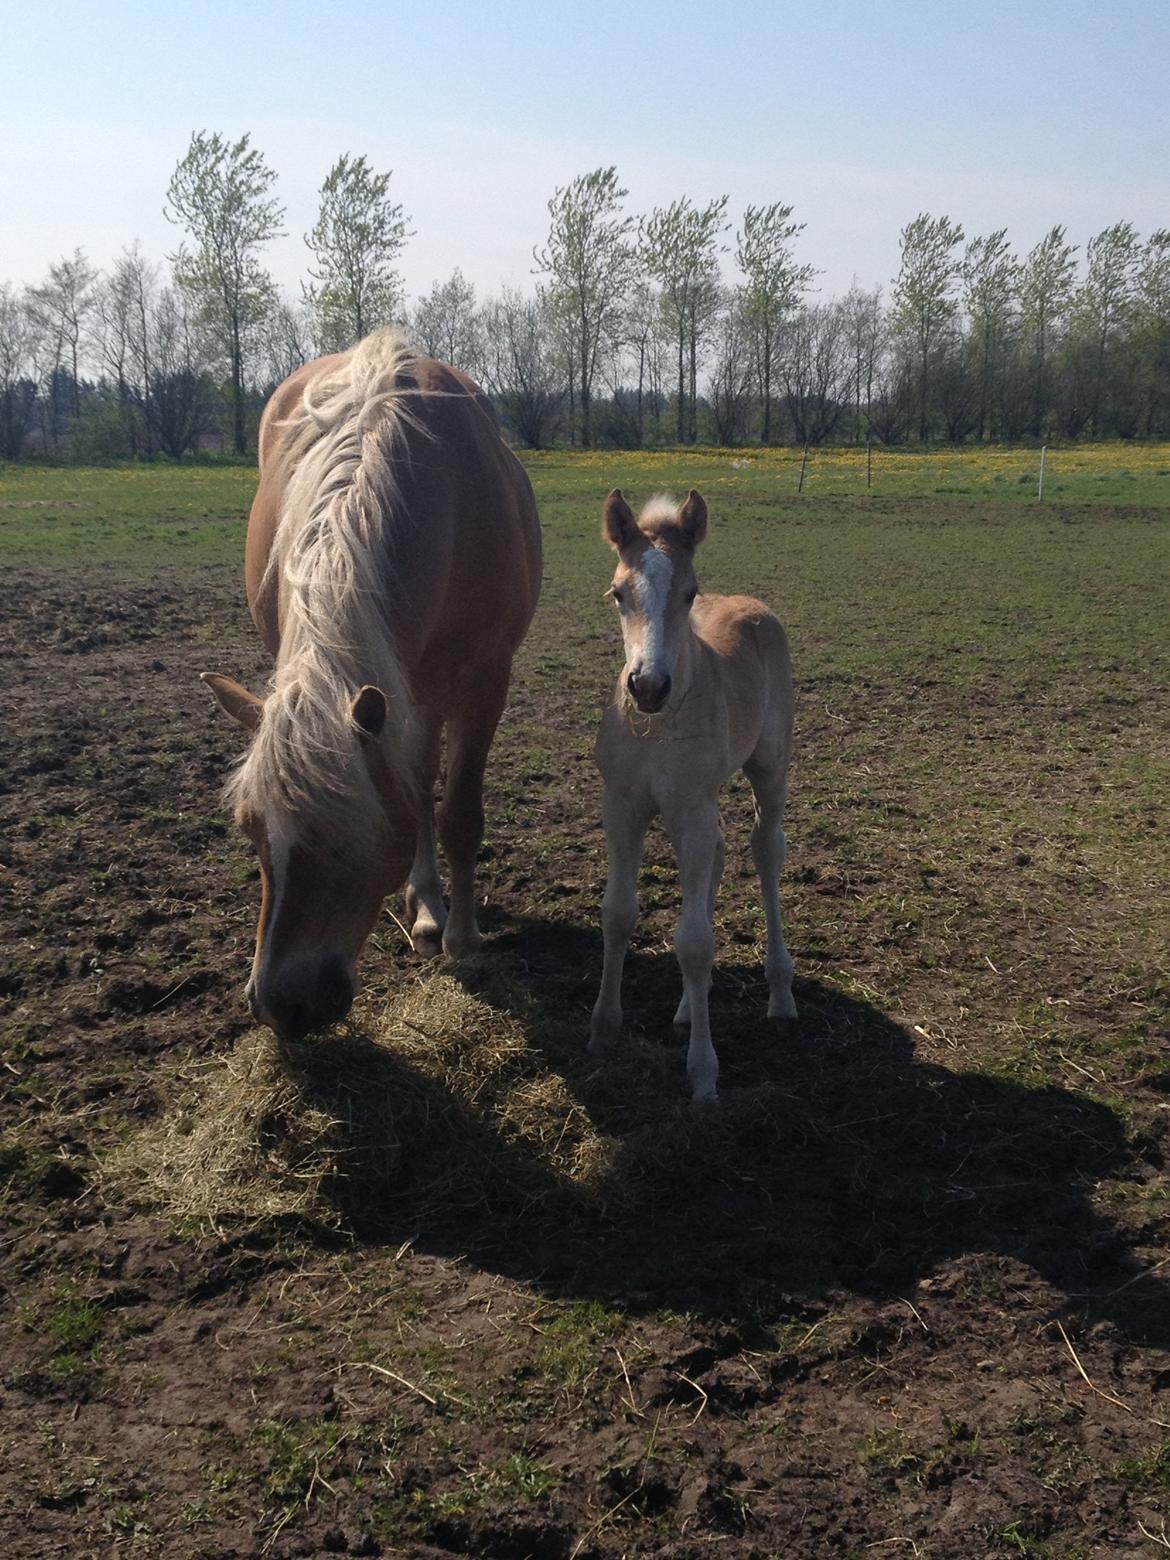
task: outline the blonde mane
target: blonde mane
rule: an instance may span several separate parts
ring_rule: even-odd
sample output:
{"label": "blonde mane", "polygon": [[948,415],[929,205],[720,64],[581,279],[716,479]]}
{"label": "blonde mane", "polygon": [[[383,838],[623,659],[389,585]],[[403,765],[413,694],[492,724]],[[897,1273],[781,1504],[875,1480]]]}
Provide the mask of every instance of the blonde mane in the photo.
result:
{"label": "blonde mane", "polygon": [[290,471],[267,567],[280,589],[281,644],[260,727],[228,789],[229,801],[304,820],[323,843],[352,842],[359,851],[375,844],[382,813],[349,710],[359,687],[373,683],[385,693],[390,714],[379,741],[390,772],[405,781],[411,766],[409,693],[395,644],[384,595],[395,521],[402,505],[397,472],[408,455],[403,433],[421,427],[405,403],[401,378],[417,356],[400,331],[388,328],[362,340],[340,363],[321,368],[305,385],[300,406],[282,425],[277,459]]}

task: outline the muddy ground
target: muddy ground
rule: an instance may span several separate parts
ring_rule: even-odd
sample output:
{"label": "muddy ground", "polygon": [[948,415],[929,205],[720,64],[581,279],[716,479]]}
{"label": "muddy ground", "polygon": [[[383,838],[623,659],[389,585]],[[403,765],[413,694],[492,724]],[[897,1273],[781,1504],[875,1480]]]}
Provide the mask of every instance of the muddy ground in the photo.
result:
{"label": "muddy ground", "polygon": [[[779,1048],[756,1018],[724,1053],[725,1120],[688,1126],[677,1044],[654,1015],[672,1001],[666,890],[650,885],[650,926],[634,969],[630,1019],[679,1091],[661,1106],[665,1160],[651,1162],[652,1113],[629,1148],[646,1195],[600,1194],[575,1204],[528,1163],[493,1164],[482,1193],[440,1208],[412,1178],[385,1208],[347,1203],[338,1218],[178,1219],[109,1174],[107,1163],[248,1035],[242,995],[255,909],[256,877],[217,800],[237,739],[194,680],[209,664],[260,686],[265,662],[241,608],[237,572],[213,567],[157,585],[127,573],[9,571],[0,628],[5,683],[0,738],[0,911],[5,1217],[0,1263],[0,1545],[8,1555],[318,1556],[323,1554],[511,1557],[923,1555],[1150,1555],[1170,1546],[1170,1271],[1165,1262],[1167,1069],[1138,1045],[1124,1114],[1090,1088],[967,1069],[942,1038],[843,991],[820,970],[879,966],[880,948],[794,946],[803,1023]],[[470,979],[493,991],[492,961],[526,997],[525,1029],[621,1147],[628,1120],[568,1047],[585,1026],[601,960],[595,913],[604,866],[575,720],[564,769],[537,762],[515,732],[566,724],[557,678],[521,677],[497,753],[483,879],[488,955]],[[724,1015],[761,1003],[750,977],[757,929],[750,875],[729,871],[725,932],[747,950],[715,982]],[[365,1015],[422,972],[389,918],[366,959]],[[795,891],[830,908],[861,892],[811,830],[794,869]],[[803,734],[814,748],[827,723],[810,707]],[[771,1115],[750,1102],[767,1085]]]}

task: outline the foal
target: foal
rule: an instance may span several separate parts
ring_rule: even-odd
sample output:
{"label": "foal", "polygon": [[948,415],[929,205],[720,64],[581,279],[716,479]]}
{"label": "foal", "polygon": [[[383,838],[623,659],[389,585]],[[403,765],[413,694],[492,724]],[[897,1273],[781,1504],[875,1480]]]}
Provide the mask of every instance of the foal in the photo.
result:
{"label": "foal", "polygon": [[778,882],[786,854],[782,821],[793,721],[792,673],[785,630],[762,602],[749,597],[699,595],[692,558],[707,529],[707,507],[694,489],[680,508],[662,496],[649,502],[637,523],[620,490],[614,489],[603,507],[603,534],[620,558],[610,590],[620,614],[626,660],[598,736],[594,755],[604,782],[603,817],[608,849],[608,878],[603,903],[604,964],[601,987],[592,1015],[590,1051],[599,1056],[621,1034],[621,971],[637,912],[636,884],[645,832],[652,818],[661,813],[676,853],[683,904],[674,943],[685,986],[674,1023],[690,1027],[687,1068],[695,1100],[715,1099],[718,1065],[710,1034],[708,996],[714,955],[713,912],[725,857],[718,797],[725,780],[742,767],[755,795],[755,821],[750,844],[762,887],[767,934],[768,1017],[791,1018],[797,1014],[791,991],[793,965],[782,936]]}

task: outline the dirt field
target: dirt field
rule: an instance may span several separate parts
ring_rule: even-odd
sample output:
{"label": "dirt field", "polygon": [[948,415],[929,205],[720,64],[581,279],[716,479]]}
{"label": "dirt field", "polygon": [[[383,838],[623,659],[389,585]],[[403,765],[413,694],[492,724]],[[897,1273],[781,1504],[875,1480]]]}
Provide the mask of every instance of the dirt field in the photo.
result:
{"label": "dirt field", "polygon": [[[614,661],[614,631],[591,586],[587,611],[553,544],[545,599],[494,758],[482,876],[486,955],[456,974],[431,975],[387,916],[362,964],[366,987],[350,1030],[283,1062],[295,1103],[247,1125],[276,1193],[268,1212],[194,1185],[185,1212],[157,1191],[140,1149],[195,1128],[234,1065],[271,1086],[278,1064],[249,1027],[242,997],[255,914],[256,875],[218,800],[238,739],[194,679],[209,666],[261,687],[267,668],[244,614],[236,568],[6,567],[0,736],[0,1001],[4,1027],[0,1542],[8,1555],[318,1556],[323,1554],[526,1557],[1156,1555],[1170,1544],[1170,1301],[1164,884],[1167,677],[1108,584],[1078,582],[1061,613],[1088,626],[1043,667],[1028,648],[1049,619],[1033,615],[1011,667],[986,659],[957,696],[944,659],[870,670],[824,619],[815,582],[794,609],[801,738],[785,892],[802,1022],[779,1035],[767,1024],[743,791],[733,794],[712,1007],[724,1102],[715,1118],[691,1113],[673,1034],[672,873],[652,855],[627,991],[630,1050],[600,1076],[582,1050],[601,960],[597,915],[605,868],[587,740]],[[298,1103],[345,1128],[332,1172],[297,1203]],[[382,1044],[381,1014],[410,999],[403,1045]],[[476,1034],[427,1026],[443,1004]],[[1062,559],[1076,539],[1098,522],[1070,512]],[[388,1141],[384,1100],[403,1101]]]}

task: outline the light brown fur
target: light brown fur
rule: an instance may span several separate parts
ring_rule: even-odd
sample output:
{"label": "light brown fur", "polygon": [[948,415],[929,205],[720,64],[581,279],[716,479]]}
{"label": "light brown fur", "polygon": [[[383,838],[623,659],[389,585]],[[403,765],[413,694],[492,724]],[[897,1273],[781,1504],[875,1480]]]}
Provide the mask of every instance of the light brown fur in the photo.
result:
{"label": "light brown fur", "polygon": [[777,884],[784,857],[782,818],[792,741],[793,683],[787,638],[779,622],[762,602],[750,597],[697,595],[693,552],[706,533],[707,507],[694,490],[677,509],[656,499],[637,523],[617,489],[604,506],[603,535],[619,555],[613,585],[622,620],[627,659],[599,732],[594,754],[604,782],[603,809],[609,856],[609,876],[603,907],[605,969],[592,1023],[591,1050],[600,1055],[619,1034],[621,965],[636,915],[636,880],[646,827],[661,813],[678,860],[683,902],[676,944],[685,990],[675,1021],[690,1026],[688,1069],[696,1098],[714,1098],[718,1065],[710,1038],[707,997],[714,952],[712,916],[724,856],[717,798],[729,775],[743,768],[757,801],[752,847],[762,884],[768,937],[766,961],[770,1016],[793,1017],[791,960],[782,940]]}
{"label": "light brown fur", "polygon": [[[487,753],[504,704],[513,654],[531,621],[541,586],[540,528],[528,478],[503,440],[490,405],[470,380],[454,368],[416,355],[396,332],[380,332],[350,350],[304,366],[277,388],[264,411],[260,432],[260,479],[247,530],[245,580],[250,613],[276,663],[271,691],[262,704],[229,679],[207,677],[221,705],[256,734],[230,789],[240,823],[258,844],[264,882],[250,997],[256,1014],[281,1032],[297,1032],[335,1016],[383,897],[410,879],[407,900],[416,947],[459,955],[478,945],[472,873],[483,829],[482,782]],[[452,872],[450,915],[441,898],[432,832],[432,795],[445,728],[449,772],[437,828]]]}

